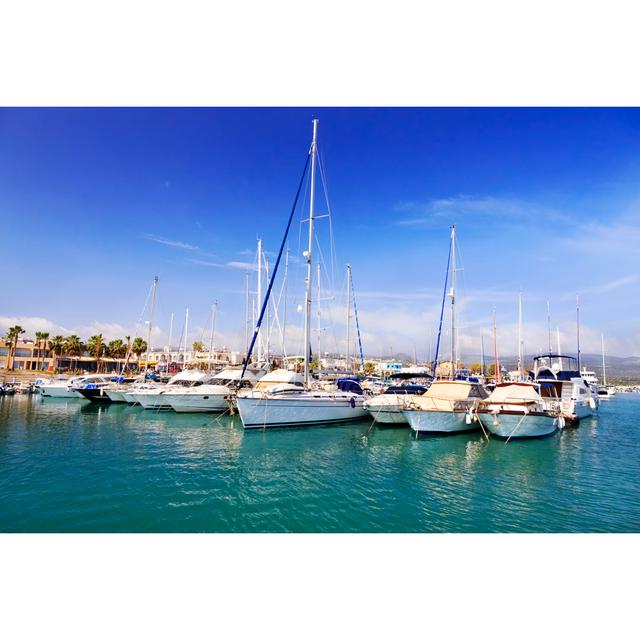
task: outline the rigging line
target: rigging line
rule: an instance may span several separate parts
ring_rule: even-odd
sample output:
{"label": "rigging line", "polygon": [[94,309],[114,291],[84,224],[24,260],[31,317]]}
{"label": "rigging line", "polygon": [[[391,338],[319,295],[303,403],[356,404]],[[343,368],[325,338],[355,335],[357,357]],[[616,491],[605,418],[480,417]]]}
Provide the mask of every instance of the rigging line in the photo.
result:
{"label": "rigging line", "polygon": [[438,359],[443,318],[445,304],[446,300],[447,288],[452,249],[450,242],[445,280],[439,324],[435,355],[433,366],[433,374],[435,380],[436,378],[436,374]]}
{"label": "rigging line", "polygon": [[243,379],[248,365],[267,306],[277,272],[287,239],[300,194],[311,156],[311,149],[309,149],[303,171],[286,228],[285,232],[264,299],[258,320],[240,377],[240,382]]}
{"label": "rigging line", "polygon": [[318,164],[320,171],[321,179],[323,186],[323,190],[327,207],[327,212],[329,216],[330,254],[331,266],[331,281],[333,286],[335,279],[335,264],[337,261],[333,232],[333,226],[332,221],[333,215],[329,199],[327,181],[321,150],[318,150]]}
{"label": "rigging line", "polygon": [[358,312],[356,303],[355,292],[353,284],[353,279],[352,274],[350,271],[351,279],[351,292],[353,303],[355,318],[359,349],[360,353],[361,364],[363,373],[365,369],[364,364],[364,360],[359,321]]}

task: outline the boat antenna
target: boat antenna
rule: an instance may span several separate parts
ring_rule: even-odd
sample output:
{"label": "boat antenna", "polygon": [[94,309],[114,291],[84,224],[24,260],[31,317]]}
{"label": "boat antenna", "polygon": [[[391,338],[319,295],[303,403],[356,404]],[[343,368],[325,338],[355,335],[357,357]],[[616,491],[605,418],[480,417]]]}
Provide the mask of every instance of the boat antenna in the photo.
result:
{"label": "boat antenna", "polygon": [[212,360],[214,356],[214,341],[216,318],[218,303],[219,301],[215,300],[212,306],[212,319],[210,341],[208,371],[211,372],[212,364]]}
{"label": "boat antenna", "polygon": [[433,364],[433,372],[434,380],[436,377],[439,351],[444,310],[446,300],[449,271],[451,256],[451,245],[450,243],[445,279],[441,309],[438,332],[436,343],[435,356]]}
{"label": "boat antenna", "polygon": [[158,281],[158,276],[154,276],[152,284],[151,306],[150,313],[150,317],[148,321],[147,342],[147,347],[145,361],[145,370],[144,368],[145,377],[148,370],[150,352],[151,334],[155,311],[156,298],[156,294]]}
{"label": "boat antenna", "polygon": [[317,135],[318,119],[313,119],[313,136],[310,151],[311,161],[310,184],[309,217],[308,249],[303,254],[306,259],[307,267],[307,276],[305,298],[304,333],[305,337],[304,378],[305,387],[309,388],[310,378],[311,318],[311,301],[312,281],[313,275],[312,262],[314,218],[315,178],[315,172],[317,152]]}
{"label": "boat antenna", "polygon": [[288,221],[280,248],[268,286],[264,301],[263,301],[261,310],[246,356],[239,382],[243,380],[262,322],[266,308],[277,273],[281,258],[284,250],[297,204],[309,163],[311,155],[311,149],[307,156],[305,164]]}

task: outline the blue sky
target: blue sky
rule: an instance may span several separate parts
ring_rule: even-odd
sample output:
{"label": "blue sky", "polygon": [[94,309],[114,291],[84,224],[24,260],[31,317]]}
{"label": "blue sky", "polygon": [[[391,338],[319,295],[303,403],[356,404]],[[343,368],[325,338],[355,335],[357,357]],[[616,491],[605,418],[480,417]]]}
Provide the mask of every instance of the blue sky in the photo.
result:
{"label": "blue sky", "polygon": [[[37,109],[0,109],[0,213],[4,240],[0,256],[3,278],[0,330],[17,320],[30,330],[79,331],[84,337],[99,330],[109,337],[135,331],[153,275],[160,276],[156,342],[166,341],[171,311],[176,314],[174,336],[180,333],[184,308],[189,305],[192,321],[189,341],[201,338],[213,299],[219,300],[217,343],[237,348],[244,342],[244,278],[253,260],[258,235],[269,252],[277,249],[310,141],[312,117],[319,117],[319,146],[326,172],[336,256],[335,274],[323,274],[322,345],[329,350],[344,348],[344,264],[352,264],[366,352],[373,354],[417,350],[419,358],[428,355],[438,315],[451,223],[457,224],[460,250],[460,342],[463,351],[479,351],[480,333],[490,331],[492,309],[496,307],[501,352],[514,353],[518,291],[523,294],[526,351],[533,352],[546,346],[546,300],[550,301],[553,328],[559,327],[564,350],[575,349],[575,295],[581,294],[584,351],[598,351],[602,331],[611,355],[640,355],[640,265],[640,111],[636,109],[378,109],[294,109]],[[291,232],[292,263],[287,310],[288,350],[297,350],[300,341],[302,272],[300,262],[300,215]],[[327,219],[319,222],[319,238],[329,264]],[[327,213],[321,189],[317,213]]]}

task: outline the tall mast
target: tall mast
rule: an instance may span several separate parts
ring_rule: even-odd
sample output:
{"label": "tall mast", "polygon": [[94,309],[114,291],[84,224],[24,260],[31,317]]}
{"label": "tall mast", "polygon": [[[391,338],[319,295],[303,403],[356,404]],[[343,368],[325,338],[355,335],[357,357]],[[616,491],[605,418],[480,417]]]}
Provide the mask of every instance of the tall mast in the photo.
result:
{"label": "tall mast", "polygon": [[552,353],[551,338],[551,325],[550,304],[548,300],[547,301],[547,313],[548,335],[548,353],[550,354]]}
{"label": "tall mast", "polygon": [[154,276],[152,287],[151,306],[150,313],[150,317],[148,322],[147,341],[147,348],[145,362],[145,368],[144,370],[146,375],[148,367],[150,352],[151,335],[153,322],[155,313],[156,295],[157,286],[158,280],[158,276]]}
{"label": "tall mast", "polygon": [[350,334],[351,312],[351,268],[349,264],[347,266],[347,316],[346,339],[346,372],[350,371],[350,363],[351,359],[350,348]]}
{"label": "tall mast", "polygon": [[581,366],[580,341],[580,313],[579,300],[579,296],[576,296],[576,317],[577,339],[577,357],[578,369],[580,372]]}
{"label": "tall mast", "polygon": [[285,256],[284,288],[284,297],[283,301],[284,305],[283,310],[282,341],[283,345],[283,355],[286,360],[286,320],[287,298],[288,279],[289,257],[289,251],[288,247]]}
{"label": "tall mast", "polygon": [[215,300],[212,306],[212,320],[210,338],[209,359],[209,363],[208,370],[210,373],[212,366],[212,360],[214,356],[214,340],[215,330],[216,316],[217,310],[218,302],[219,301]]}
{"label": "tall mast", "polygon": [[499,377],[500,373],[498,356],[497,345],[497,333],[496,310],[494,306],[493,315],[493,326],[494,348],[494,364],[495,372],[494,370],[496,384],[500,383],[499,382]]}
{"label": "tall mast", "polygon": [[249,336],[249,272],[245,276],[245,354],[248,350]]}
{"label": "tall mast", "polygon": [[602,353],[603,378],[603,383],[606,388],[607,383],[606,378],[606,365],[605,360],[604,339],[604,335],[605,334],[601,333]]}
{"label": "tall mast", "polygon": [[317,264],[317,355],[318,361],[320,364],[321,342],[321,306],[320,302],[321,298],[321,265],[319,261]]}
{"label": "tall mast", "polygon": [[314,215],[315,177],[317,135],[318,119],[313,119],[313,136],[310,150],[311,160],[310,194],[309,219],[308,248],[306,252],[307,272],[305,303],[304,332],[305,334],[304,346],[305,350],[304,359],[304,374],[305,386],[308,387],[310,382],[310,357],[311,303],[312,279],[312,259]]}
{"label": "tall mast", "polygon": [[522,295],[523,294],[519,293],[518,308],[518,373],[521,378],[523,371],[523,349],[522,326]]}
{"label": "tall mast", "polygon": [[456,259],[455,236],[455,225],[452,225],[451,230],[451,269],[452,285],[450,293],[451,301],[451,319],[452,345],[451,349],[452,359],[450,375],[451,380],[455,379],[457,364],[456,335],[455,310],[456,278]]}
{"label": "tall mast", "polygon": [[174,314],[172,311],[170,319],[169,340],[169,365],[172,361],[172,355],[171,357],[172,349],[173,325],[174,323]]}
{"label": "tall mast", "polygon": [[[268,364],[270,360],[270,340],[271,332],[270,309],[270,305],[267,304],[266,309],[266,325],[267,329],[266,338],[266,343],[265,358]],[[265,271],[266,278],[268,283],[270,278],[268,261],[266,256],[263,256]]]}
{"label": "tall mast", "polygon": [[187,368],[186,367],[187,346],[188,336],[188,327],[189,311],[188,306],[185,310],[185,327],[183,345],[183,369]]}
{"label": "tall mast", "polygon": [[[257,288],[257,296],[258,308],[260,308],[262,304],[262,241],[260,237],[258,240],[258,265]],[[257,357],[258,363],[262,362],[263,358],[262,341],[262,336],[260,331],[258,334]]]}

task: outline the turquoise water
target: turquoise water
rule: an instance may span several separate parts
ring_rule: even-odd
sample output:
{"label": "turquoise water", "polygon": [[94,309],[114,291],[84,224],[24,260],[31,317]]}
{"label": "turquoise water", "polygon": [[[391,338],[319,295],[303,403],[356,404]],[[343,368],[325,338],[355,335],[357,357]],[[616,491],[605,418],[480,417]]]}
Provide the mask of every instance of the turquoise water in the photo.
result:
{"label": "turquoise water", "polygon": [[543,440],[485,442],[478,433],[415,439],[409,429],[370,427],[369,420],[337,427],[244,432],[238,418],[153,412],[122,405],[100,407],[84,402],[14,396],[0,399],[0,530],[7,532],[621,532],[640,531],[640,395],[623,394],[602,403],[599,416]]}

